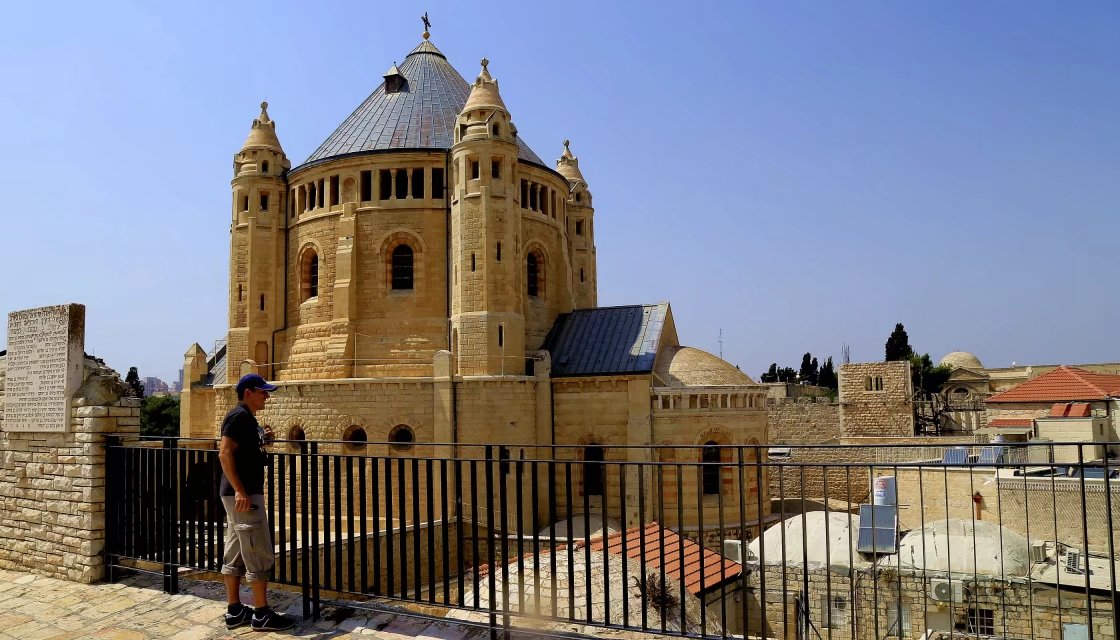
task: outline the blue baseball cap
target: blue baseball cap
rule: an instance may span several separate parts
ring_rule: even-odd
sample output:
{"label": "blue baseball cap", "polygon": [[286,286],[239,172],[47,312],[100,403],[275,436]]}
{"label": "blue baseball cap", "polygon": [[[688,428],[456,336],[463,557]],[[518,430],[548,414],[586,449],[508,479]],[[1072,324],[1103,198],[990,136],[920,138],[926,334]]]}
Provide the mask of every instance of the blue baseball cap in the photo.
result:
{"label": "blue baseball cap", "polygon": [[237,384],[236,389],[238,396],[242,396],[245,390],[253,389],[254,390],[275,391],[278,387],[270,384],[261,376],[255,373],[251,373],[242,376]]}

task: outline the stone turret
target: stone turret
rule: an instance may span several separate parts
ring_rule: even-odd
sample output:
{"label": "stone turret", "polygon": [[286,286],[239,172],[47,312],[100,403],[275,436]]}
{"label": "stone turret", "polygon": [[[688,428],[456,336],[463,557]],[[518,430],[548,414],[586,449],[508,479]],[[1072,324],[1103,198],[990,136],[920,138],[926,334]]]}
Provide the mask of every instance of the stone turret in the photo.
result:
{"label": "stone turret", "polygon": [[573,272],[573,286],[576,308],[589,308],[597,306],[597,283],[596,250],[594,240],[594,210],[592,206],[592,197],[578,164],[578,158],[571,153],[569,140],[565,140],[563,153],[556,163],[558,172],[568,180],[569,190],[567,201],[567,230],[568,246]]}
{"label": "stone turret", "polygon": [[261,102],[261,114],[253,120],[248,137],[234,157],[234,175],[231,183],[233,198],[231,234],[229,327],[227,380],[218,382],[236,382],[243,361],[252,360],[262,375],[271,375],[272,349],[272,333],[282,326],[283,270],[287,192],[284,174],[291,167],[276,134],[276,125],[268,115],[266,102]]}
{"label": "stone turret", "polygon": [[452,303],[451,307],[452,347],[460,374],[478,375],[525,374],[525,329],[520,252],[520,217],[516,200],[516,172],[518,152],[515,127],[499,93],[498,84],[488,72],[488,60],[482,59],[482,69],[456,122],[455,143],[452,148]]}

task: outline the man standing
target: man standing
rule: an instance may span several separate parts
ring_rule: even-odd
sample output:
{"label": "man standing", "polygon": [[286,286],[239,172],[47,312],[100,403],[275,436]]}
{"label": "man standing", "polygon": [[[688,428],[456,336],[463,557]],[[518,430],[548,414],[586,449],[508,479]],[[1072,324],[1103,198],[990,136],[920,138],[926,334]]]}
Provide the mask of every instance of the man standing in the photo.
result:
{"label": "man standing", "polygon": [[[254,631],[275,631],[289,629],[295,625],[295,620],[271,610],[267,603],[267,582],[275,560],[270,528],[265,512],[264,497],[264,469],[267,463],[264,445],[272,436],[271,429],[261,429],[255,417],[277,387],[269,384],[259,375],[252,373],[242,377],[235,388],[239,402],[226,416],[222,425],[219,458],[222,470],[220,494],[227,516],[227,527],[222,573],[225,581],[228,606],[225,622],[229,630],[249,623]],[[250,582],[254,603],[253,610],[241,603],[239,591],[242,575]]]}

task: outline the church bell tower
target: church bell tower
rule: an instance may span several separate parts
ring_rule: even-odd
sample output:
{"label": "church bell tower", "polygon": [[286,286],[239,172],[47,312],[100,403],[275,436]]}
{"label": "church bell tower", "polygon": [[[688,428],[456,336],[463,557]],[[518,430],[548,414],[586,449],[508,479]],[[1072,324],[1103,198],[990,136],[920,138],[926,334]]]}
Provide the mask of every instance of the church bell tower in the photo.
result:
{"label": "church bell tower", "polygon": [[482,69],[456,122],[454,144],[451,149],[452,177],[451,234],[452,258],[451,307],[452,351],[456,358],[458,371],[461,375],[525,375],[525,320],[521,292],[520,247],[520,216],[515,199],[517,155],[516,129],[498,91],[498,84],[488,72],[488,60],[482,59]]}
{"label": "church bell tower", "polygon": [[267,377],[273,376],[273,332],[283,326],[284,246],[287,198],[285,173],[291,166],[276,136],[275,125],[267,113],[267,103],[261,103],[261,114],[254,119],[249,135],[241,149],[235,154],[233,167],[229,305],[229,331],[227,343],[227,380],[218,382],[234,383],[240,378],[242,362],[250,359],[257,364],[256,372]]}

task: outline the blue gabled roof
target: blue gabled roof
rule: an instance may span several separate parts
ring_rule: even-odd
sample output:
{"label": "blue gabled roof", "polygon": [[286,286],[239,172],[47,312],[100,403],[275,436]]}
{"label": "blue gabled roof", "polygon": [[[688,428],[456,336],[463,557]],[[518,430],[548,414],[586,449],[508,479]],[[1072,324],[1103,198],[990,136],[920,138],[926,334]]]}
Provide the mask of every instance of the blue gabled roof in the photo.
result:
{"label": "blue gabled roof", "polygon": [[[424,41],[409,53],[401,64],[392,68],[406,79],[401,91],[388,93],[384,82],[306,159],[301,167],[336,157],[391,150],[428,149],[449,149],[453,144],[456,121],[470,94],[471,86],[447,60],[443,53],[429,41]],[[517,137],[519,159],[547,167],[522,139]]]}
{"label": "blue gabled roof", "polygon": [[565,377],[648,373],[652,372],[668,311],[668,303],[650,304],[576,310],[558,317],[542,348],[550,352],[553,377]]}

